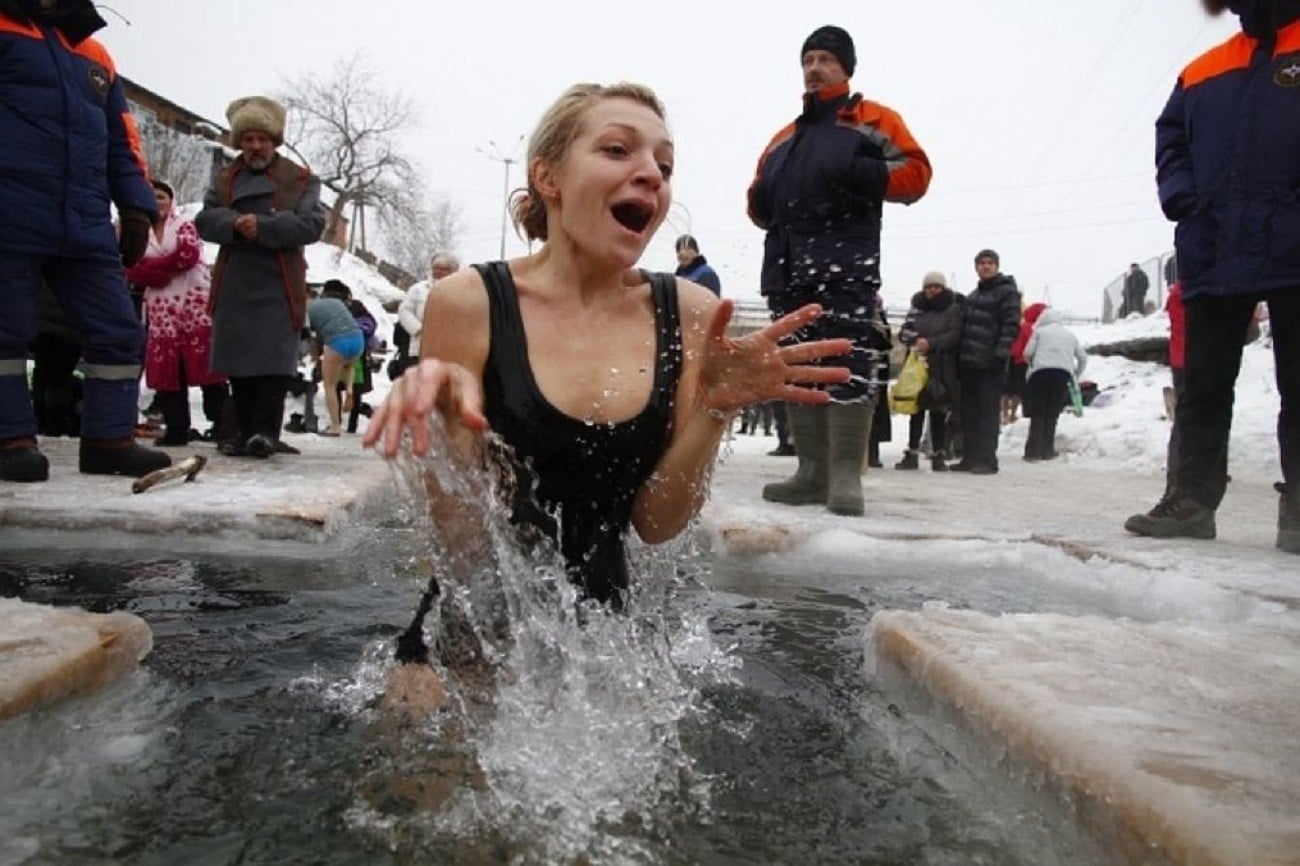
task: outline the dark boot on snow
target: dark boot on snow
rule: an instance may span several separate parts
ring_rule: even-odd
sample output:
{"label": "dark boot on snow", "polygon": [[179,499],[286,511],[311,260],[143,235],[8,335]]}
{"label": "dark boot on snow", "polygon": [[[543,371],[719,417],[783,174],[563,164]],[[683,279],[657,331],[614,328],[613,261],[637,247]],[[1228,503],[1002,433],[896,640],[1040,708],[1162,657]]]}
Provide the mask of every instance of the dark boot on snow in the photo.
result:
{"label": "dark boot on snow", "polygon": [[17,482],[21,483],[47,481],[49,473],[49,464],[47,458],[39,451],[35,437],[23,437],[0,441],[0,481]]}
{"label": "dark boot on snow", "polygon": [[1209,540],[1216,538],[1215,512],[1176,490],[1171,488],[1149,512],[1130,516],[1124,525],[1126,530],[1137,535],[1159,538],[1183,537]]}
{"label": "dark boot on snow", "polygon": [[79,469],[82,474],[130,476],[138,478],[171,465],[172,461],[168,455],[137,444],[133,438],[111,439],[88,439],[83,437],[80,442]]}

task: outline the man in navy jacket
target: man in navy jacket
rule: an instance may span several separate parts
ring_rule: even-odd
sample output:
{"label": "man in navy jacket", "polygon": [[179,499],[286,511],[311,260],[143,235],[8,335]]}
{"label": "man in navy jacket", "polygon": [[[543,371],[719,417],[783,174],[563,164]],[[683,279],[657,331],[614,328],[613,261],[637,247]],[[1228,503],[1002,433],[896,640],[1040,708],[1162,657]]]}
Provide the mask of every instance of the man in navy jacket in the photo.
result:
{"label": "man in navy jacket", "polygon": [[1235,386],[1242,355],[1242,339],[1259,300],[1269,304],[1278,390],[1281,400],[1278,433],[1282,471],[1287,483],[1279,505],[1277,547],[1300,554],[1300,321],[1300,0],[1201,0],[1210,15],[1230,10],[1239,17],[1242,31],[1192,62],[1183,72],[1156,126],[1159,199],[1165,215],[1177,222],[1175,243],[1186,315],[1185,389],[1178,399],[1175,420],[1180,447],[1169,491],[1150,512],[1128,518],[1126,529],[1144,536],[1214,538],[1215,512],[1226,490],[1226,460]]}
{"label": "man in navy jacket", "polygon": [[[6,313],[0,320],[0,481],[44,481],[48,476],[48,462],[36,447],[37,422],[28,391],[26,375],[28,347],[38,330],[37,299],[44,281],[82,337],[85,374],[79,468],[85,473],[141,476],[171,463],[165,454],[138,446],[134,441],[143,332],[130,300],[122,267],[138,260],[144,252],[156,206],[123,90],[108,52],[90,36],[105,24],[89,0],[0,0],[0,302]],[[114,231],[109,202],[119,207],[120,236]]]}

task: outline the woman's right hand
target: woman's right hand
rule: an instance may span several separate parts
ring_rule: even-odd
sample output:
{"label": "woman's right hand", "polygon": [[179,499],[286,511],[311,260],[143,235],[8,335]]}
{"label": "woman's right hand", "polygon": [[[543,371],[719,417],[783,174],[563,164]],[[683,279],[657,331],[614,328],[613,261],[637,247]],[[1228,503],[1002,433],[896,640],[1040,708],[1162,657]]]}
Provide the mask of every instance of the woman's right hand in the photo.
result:
{"label": "woman's right hand", "polygon": [[426,359],[409,369],[395,382],[388,396],[375,411],[362,441],[363,447],[371,447],[382,439],[381,452],[386,459],[393,459],[399,450],[404,432],[409,431],[412,438],[412,450],[418,457],[427,454],[430,442],[428,417],[435,410],[441,413],[448,424],[459,424],[474,432],[482,432],[489,427],[483,412],[483,395],[480,381],[462,366],[434,359]]}

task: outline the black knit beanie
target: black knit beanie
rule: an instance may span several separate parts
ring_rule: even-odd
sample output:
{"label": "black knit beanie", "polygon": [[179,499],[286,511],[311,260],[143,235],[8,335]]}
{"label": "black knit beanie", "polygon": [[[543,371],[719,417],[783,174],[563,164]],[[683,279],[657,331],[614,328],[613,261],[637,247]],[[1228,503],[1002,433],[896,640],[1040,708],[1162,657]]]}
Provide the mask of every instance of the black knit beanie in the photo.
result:
{"label": "black knit beanie", "polygon": [[835,56],[848,76],[852,77],[856,64],[856,56],[853,40],[847,31],[835,26],[827,25],[818,28],[805,40],[800,52],[800,62],[809,50],[824,50]]}

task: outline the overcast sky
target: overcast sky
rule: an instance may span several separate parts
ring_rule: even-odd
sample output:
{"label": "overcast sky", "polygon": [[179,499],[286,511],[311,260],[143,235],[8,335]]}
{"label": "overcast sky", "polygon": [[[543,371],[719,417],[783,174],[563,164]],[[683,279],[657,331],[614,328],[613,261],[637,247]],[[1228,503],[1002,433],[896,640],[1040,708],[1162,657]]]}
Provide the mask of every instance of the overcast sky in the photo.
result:
{"label": "overcast sky", "polygon": [[[860,0],[840,6],[791,2],[521,2],[343,2],[339,0],[112,0],[130,26],[106,12],[110,26],[100,34],[124,75],[224,126],[224,108],[234,96],[280,91],[286,78],[328,69],[335,60],[361,49],[368,53],[383,85],[411,96],[420,110],[420,127],[407,143],[435,193],[461,207],[464,227],[458,252],[466,262],[496,258],[500,240],[503,168],[477,151],[495,141],[506,154],[556,96],[572,82],[634,80],[653,86],[666,103],[676,144],[675,199],[683,206],[652,242],[642,265],[671,270],[673,236],[688,227],[721,274],[725,295],[756,299],[762,235],[746,220],[744,195],[761,148],[800,108],[799,47],[811,29],[830,22],[850,30],[858,49],[854,89],[897,110],[933,161],[935,176],[929,195],[914,206],[887,205],[883,238],[884,293],[891,306],[904,305],[927,270],[942,269],[964,290],[973,286],[973,254],[993,246],[1031,300],[1040,300],[1049,286],[1051,303],[1082,314],[1100,315],[1102,287],[1132,262],[1169,249],[1173,229],[1158,213],[1153,176],[1153,123],[1182,67],[1198,53],[1230,35],[1236,19],[1207,20],[1196,0],[916,0],[906,3]],[[506,255],[520,254],[525,246],[510,232]]]}

